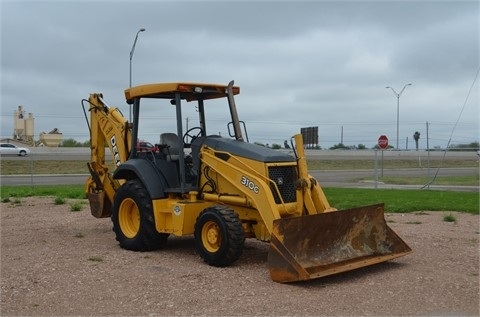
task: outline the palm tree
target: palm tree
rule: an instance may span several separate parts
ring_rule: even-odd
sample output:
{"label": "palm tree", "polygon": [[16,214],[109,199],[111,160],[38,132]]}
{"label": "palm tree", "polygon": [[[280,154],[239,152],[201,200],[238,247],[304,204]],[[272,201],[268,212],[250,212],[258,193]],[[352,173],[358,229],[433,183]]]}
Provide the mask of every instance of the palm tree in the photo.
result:
{"label": "palm tree", "polygon": [[415,141],[416,147],[416,151],[418,151],[418,142],[420,138],[420,133],[417,131],[416,131],[413,136],[413,137]]}

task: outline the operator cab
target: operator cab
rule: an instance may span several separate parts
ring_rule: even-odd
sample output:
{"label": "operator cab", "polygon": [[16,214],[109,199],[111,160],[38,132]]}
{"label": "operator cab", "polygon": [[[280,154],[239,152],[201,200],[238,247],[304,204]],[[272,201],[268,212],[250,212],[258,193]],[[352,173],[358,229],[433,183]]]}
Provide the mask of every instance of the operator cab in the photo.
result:
{"label": "operator cab", "polygon": [[[244,141],[243,132],[240,128],[242,124],[248,142],[245,125],[239,121],[233,96],[240,93],[240,89],[232,81],[227,85],[192,83],[161,83],[136,86],[125,90],[125,96],[128,104],[132,106],[133,113],[132,132],[132,144],[137,144],[139,132],[140,104],[143,99],[166,99],[175,107],[176,125],[176,132],[166,131],[160,134],[160,143],[155,145],[158,150],[143,153],[133,147],[128,160],[139,158],[150,160],[151,164],[154,164],[161,177],[165,178],[166,185],[165,192],[187,193],[193,190],[198,190],[198,178],[199,162],[198,155],[202,142],[207,139],[204,101],[212,99],[227,98],[232,121],[228,126],[229,134],[238,141]],[[198,117],[199,125],[189,129],[185,132],[183,131],[182,102],[192,102],[196,102],[195,107]],[[148,111],[152,111],[150,107]]]}

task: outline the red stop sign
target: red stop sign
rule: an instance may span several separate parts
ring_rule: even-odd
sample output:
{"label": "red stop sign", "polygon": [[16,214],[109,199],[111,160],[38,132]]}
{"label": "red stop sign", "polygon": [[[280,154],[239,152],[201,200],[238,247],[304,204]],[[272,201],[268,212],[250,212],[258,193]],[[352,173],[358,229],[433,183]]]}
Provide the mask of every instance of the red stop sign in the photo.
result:
{"label": "red stop sign", "polygon": [[387,148],[388,146],[388,139],[386,135],[381,135],[378,139],[378,144],[379,148],[383,150]]}

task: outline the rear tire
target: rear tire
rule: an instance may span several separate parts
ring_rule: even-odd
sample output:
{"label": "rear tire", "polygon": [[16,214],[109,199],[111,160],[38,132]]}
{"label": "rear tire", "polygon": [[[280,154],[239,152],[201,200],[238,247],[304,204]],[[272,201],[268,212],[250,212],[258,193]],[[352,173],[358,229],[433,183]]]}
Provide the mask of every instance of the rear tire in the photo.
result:
{"label": "rear tire", "polygon": [[228,266],[239,258],[243,251],[245,238],[242,224],[237,214],[232,209],[225,206],[218,205],[207,208],[201,212],[196,221],[194,233],[196,250],[206,263],[213,266],[221,267]]}
{"label": "rear tire", "polygon": [[127,181],[127,182],[119,188],[115,195],[112,210],[111,219],[113,223],[113,230],[116,235],[116,239],[122,248],[134,251],[149,251],[158,249],[164,246],[167,242],[169,234],[156,232],[152,202],[149,193],[138,179]]}

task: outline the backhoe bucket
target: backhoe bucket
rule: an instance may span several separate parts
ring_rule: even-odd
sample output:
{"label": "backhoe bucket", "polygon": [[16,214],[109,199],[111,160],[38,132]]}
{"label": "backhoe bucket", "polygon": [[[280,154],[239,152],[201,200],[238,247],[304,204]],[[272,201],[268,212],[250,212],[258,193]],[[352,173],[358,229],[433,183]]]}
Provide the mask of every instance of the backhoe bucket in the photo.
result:
{"label": "backhoe bucket", "polygon": [[392,229],[388,227],[384,218],[384,205],[380,204],[344,210],[274,220],[268,262],[271,278],[277,282],[290,282],[313,279],[348,271],[393,259],[411,253],[411,249]]}

